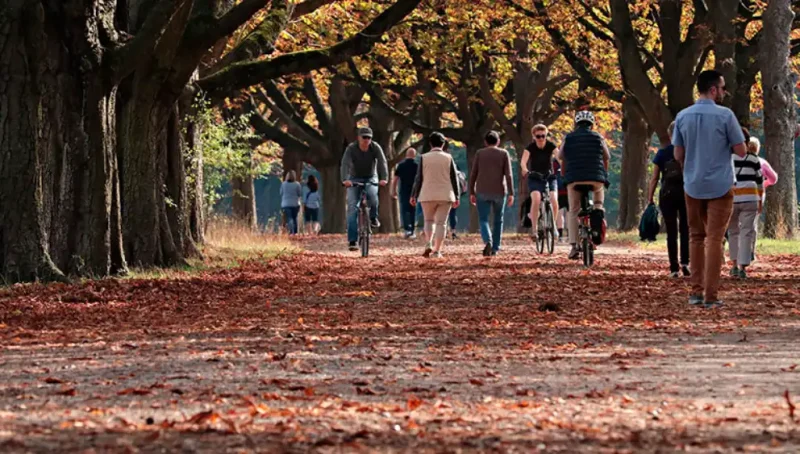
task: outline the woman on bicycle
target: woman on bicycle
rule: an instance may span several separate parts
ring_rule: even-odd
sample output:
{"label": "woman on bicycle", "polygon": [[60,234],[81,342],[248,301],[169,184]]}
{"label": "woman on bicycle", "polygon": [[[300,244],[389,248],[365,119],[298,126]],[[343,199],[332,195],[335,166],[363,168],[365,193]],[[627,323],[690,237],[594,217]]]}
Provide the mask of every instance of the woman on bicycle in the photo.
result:
{"label": "woman on bicycle", "polygon": [[443,149],[447,141],[441,133],[435,132],[428,138],[432,149],[427,153],[421,156],[410,201],[412,205],[421,204],[424,218],[424,232],[426,244],[423,256],[427,258],[432,254],[436,257],[442,257],[441,250],[445,238],[449,213],[451,208],[457,208],[459,204],[460,187],[455,163],[451,155],[446,153]]}
{"label": "woman on bicycle", "polygon": [[556,176],[552,174],[553,162],[557,148],[556,144],[547,139],[548,129],[544,124],[537,124],[532,129],[533,142],[527,146],[522,155],[520,162],[523,177],[527,176],[527,183],[531,199],[531,209],[528,215],[531,221],[531,237],[534,241],[538,239],[538,220],[542,195],[545,190],[545,185],[549,186],[551,203],[554,214],[559,212]]}

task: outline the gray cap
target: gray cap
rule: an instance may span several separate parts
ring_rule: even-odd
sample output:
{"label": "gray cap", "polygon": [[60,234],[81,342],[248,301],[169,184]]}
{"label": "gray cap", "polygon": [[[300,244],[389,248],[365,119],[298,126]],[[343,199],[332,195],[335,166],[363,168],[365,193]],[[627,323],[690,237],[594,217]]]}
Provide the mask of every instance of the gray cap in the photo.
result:
{"label": "gray cap", "polygon": [[359,128],[358,135],[360,137],[368,137],[372,138],[373,136],[373,132],[370,128],[366,127]]}

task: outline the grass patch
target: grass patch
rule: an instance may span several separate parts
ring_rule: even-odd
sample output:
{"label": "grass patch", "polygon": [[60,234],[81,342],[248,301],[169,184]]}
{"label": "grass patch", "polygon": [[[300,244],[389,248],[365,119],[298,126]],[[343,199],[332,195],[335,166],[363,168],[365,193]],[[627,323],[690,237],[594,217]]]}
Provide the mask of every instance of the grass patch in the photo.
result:
{"label": "grass patch", "polygon": [[[623,232],[617,231],[609,231],[607,235],[607,240],[613,244],[645,250],[660,251],[666,251],[666,233],[659,233],[657,242],[644,242],[640,241],[638,231]],[[757,243],[756,254],[768,256],[775,255],[796,255],[800,254],[800,241],[793,240],[779,239],[758,238]]]}
{"label": "grass patch", "polygon": [[265,261],[300,252],[302,249],[293,244],[284,236],[254,231],[242,225],[229,220],[218,219],[211,222],[205,237],[206,243],[201,248],[203,258],[189,258],[185,266],[153,269],[131,269],[128,278],[143,279],[173,279],[185,277],[194,273],[214,269],[228,269],[237,267],[247,261]]}

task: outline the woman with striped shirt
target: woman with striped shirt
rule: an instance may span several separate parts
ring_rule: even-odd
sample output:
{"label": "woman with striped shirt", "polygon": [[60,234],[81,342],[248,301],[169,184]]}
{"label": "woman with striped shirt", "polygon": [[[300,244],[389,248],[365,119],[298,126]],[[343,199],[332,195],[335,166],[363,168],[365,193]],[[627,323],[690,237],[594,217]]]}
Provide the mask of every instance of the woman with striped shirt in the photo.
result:
{"label": "woman with striped shirt", "polygon": [[732,263],[731,276],[743,279],[747,277],[746,268],[750,265],[752,257],[752,249],[754,242],[759,214],[762,210],[763,178],[760,160],[757,155],[757,149],[752,142],[748,142],[748,153],[743,157],[733,156],[733,163],[736,180],[734,188],[734,206],[729,228],[729,242],[730,256]]}

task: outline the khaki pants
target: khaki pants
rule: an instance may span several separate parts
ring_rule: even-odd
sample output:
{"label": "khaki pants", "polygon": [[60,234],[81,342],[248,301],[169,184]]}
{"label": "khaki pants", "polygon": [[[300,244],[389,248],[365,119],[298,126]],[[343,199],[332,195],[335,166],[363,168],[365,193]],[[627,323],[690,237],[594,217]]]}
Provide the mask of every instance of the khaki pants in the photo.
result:
{"label": "khaki pants", "polygon": [[706,302],[718,301],[718,294],[721,268],[724,260],[724,254],[723,239],[730,220],[733,208],[733,192],[731,191],[723,197],[709,200],[695,199],[686,194],[687,217],[690,231],[690,244],[692,295],[703,296]]}
{"label": "khaki pants", "polygon": [[734,203],[730,224],[728,228],[729,236],[729,241],[730,259],[737,262],[737,266],[749,266],[751,262],[755,240],[757,234],[758,210],[758,202]]}
{"label": "khaki pants", "polygon": [[431,201],[429,202],[421,202],[424,219],[424,231],[427,237],[432,242],[436,239],[443,239],[446,233],[446,226],[450,210],[453,203],[445,201]]}
{"label": "khaki pants", "polygon": [[574,189],[576,185],[585,185],[592,186],[594,189],[592,198],[594,207],[599,209],[603,207],[604,197],[604,184],[601,182],[575,182],[567,185],[569,206],[568,219],[568,228],[569,242],[574,245],[578,240],[578,215],[581,209],[580,192]]}

